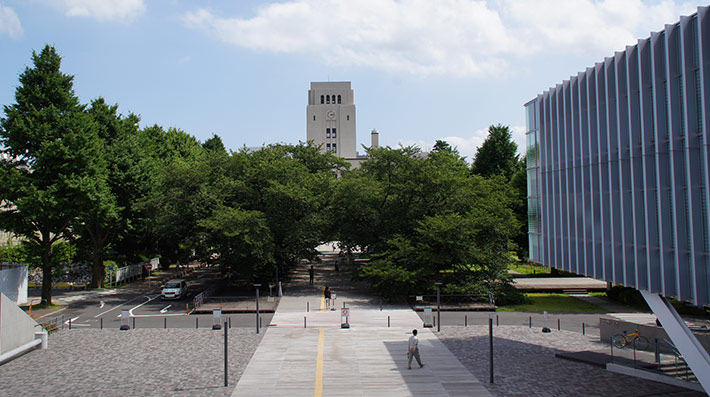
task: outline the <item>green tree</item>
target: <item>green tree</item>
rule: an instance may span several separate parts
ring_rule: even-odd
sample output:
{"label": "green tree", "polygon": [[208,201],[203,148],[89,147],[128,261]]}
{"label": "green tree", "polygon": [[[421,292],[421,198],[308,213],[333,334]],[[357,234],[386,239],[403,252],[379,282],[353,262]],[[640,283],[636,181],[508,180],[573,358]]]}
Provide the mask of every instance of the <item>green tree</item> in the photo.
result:
{"label": "green tree", "polygon": [[131,208],[134,200],[138,198],[140,174],[138,163],[140,153],[136,140],[139,118],[132,114],[125,118],[117,114],[118,105],[108,105],[102,97],[92,101],[88,112],[97,126],[98,135],[101,142],[100,150],[96,154],[101,160],[102,171],[94,179],[94,193],[89,198],[89,203],[81,209],[77,230],[83,230],[82,237],[91,242],[92,272],[91,288],[103,287],[105,278],[104,258],[106,247],[111,241],[115,241],[123,236],[130,230],[132,214]]}
{"label": "green tree", "polygon": [[516,165],[518,161],[517,150],[517,144],[512,141],[512,135],[509,126],[498,125],[489,127],[489,133],[486,139],[478,149],[472,165],[473,172],[486,178],[495,175],[502,175],[507,181],[511,178],[516,169]]}
{"label": "green tree", "polygon": [[4,107],[5,117],[0,122],[0,137],[5,155],[1,163],[0,174],[0,199],[2,203],[0,214],[0,226],[21,236],[40,250],[43,274],[42,303],[51,305],[52,262],[51,257],[53,245],[62,238],[71,234],[70,226],[95,190],[95,181],[100,177],[101,163],[95,154],[100,150],[96,127],[73,92],[73,76],[60,72],[61,58],[53,46],[46,45],[39,54],[33,51],[33,67],[27,67],[19,78],[20,83],[15,92],[15,104]]}
{"label": "green tree", "polygon": [[517,222],[517,229],[512,239],[515,245],[516,254],[520,260],[525,260],[528,256],[528,222],[527,199],[527,184],[526,161],[526,157],[524,157],[516,164],[516,171],[510,181],[512,196],[512,201],[511,206]]}

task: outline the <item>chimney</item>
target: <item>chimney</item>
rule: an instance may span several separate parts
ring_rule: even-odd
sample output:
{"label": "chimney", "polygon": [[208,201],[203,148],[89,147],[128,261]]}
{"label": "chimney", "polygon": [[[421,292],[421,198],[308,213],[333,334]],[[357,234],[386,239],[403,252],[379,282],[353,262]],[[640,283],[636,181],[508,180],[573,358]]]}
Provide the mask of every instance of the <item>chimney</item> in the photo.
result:
{"label": "chimney", "polygon": [[371,148],[378,148],[379,146],[379,134],[376,129],[373,129],[371,133]]}

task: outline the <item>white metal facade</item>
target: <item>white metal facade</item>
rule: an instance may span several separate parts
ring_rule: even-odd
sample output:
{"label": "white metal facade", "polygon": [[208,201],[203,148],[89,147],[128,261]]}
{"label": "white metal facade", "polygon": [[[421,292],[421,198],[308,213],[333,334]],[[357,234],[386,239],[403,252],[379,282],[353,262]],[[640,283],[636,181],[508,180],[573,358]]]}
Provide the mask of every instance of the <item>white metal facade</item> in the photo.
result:
{"label": "white metal facade", "polygon": [[526,104],[527,130],[529,240],[531,261],[652,292],[704,305],[710,303],[710,205],[709,184],[710,152],[708,126],[710,90],[710,13],[708,7],[699,7],[698,12],[646,38],[541,94]]}

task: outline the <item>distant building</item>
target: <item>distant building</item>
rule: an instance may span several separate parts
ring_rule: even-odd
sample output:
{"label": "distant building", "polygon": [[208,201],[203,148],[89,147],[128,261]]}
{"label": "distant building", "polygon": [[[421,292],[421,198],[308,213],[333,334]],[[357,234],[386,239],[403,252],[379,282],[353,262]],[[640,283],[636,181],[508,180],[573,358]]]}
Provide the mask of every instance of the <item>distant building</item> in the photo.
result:
{"label": "distant building", "polygon": [[[310,89],[308,93],[307,118],[307,139],[317,145],[321,145],[321,149],[344,159],[354,166],[358,166],[360,162],[364,160],[367,156],[358,154],[357,150],[356,127],[356,108],[354,102],[354,95],[350,82],[311,82]],[[373,129],[372,136],[372,147],[378,147],[378,132]]]}

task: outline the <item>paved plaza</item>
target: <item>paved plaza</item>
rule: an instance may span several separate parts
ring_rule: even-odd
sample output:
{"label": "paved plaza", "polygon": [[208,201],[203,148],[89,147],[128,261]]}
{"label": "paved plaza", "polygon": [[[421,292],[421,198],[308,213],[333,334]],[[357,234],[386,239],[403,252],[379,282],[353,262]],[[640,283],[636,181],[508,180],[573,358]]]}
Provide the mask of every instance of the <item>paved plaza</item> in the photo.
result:
{"label": "paved plaza", "polygon": [[[610,372],[598,367],[557,358],[555,353],[587,351],[607,352],[608,346],[598,342],[598,330],[592,326],[588,335],[581,335],[581,322],[590,322],[599,316],[584,314],[554,314],[552,318],[561,318],[562,331],[557,331],[554,320],[552,333],[541,333],[538,314],[498,313],[501,326],[494,326],[495,382],[489,383],[489,355],[487,313],[469,313],[467,328],[456,313],[448,313],[441,330],[423,328],[419,315],[405,306],[384,305],[360,284],[351,282],[348,268],[334,269],[327,260],[318,266],[317,285],[308,285],[307,274],[295,273],[269,325],[257,334],[254,328],[233,328],[229,330],[229,386],[224,387],[223,331],[188,328],[176,329],[140,328],[128,331],[88,329],[67,329],[51,335],[49,349],[33,351],[0,367],[0,395],[17,396],[255,396],[576,396],[701,396],[705,394]],[[412,328],[418,328],[424,368],[407,369],[406,346]],[[326,280],[336,294],[335,310],[325,310],[321,289]],[[343,303],[350,309],[349,329],[341,329],[341,310]],[[525,326],[532,317],[533,327]]]}

